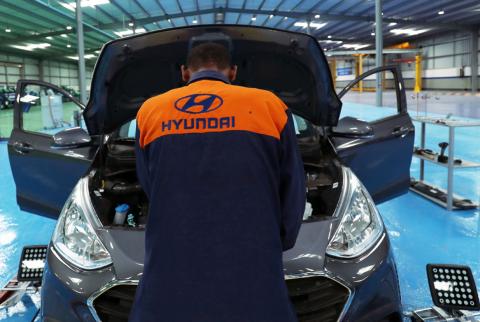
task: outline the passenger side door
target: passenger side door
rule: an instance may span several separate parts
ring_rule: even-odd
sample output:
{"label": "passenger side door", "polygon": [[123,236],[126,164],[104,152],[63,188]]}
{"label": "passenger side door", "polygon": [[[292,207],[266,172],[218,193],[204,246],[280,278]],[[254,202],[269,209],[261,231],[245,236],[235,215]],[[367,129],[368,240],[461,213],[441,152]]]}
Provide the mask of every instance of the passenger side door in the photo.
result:
{"label": "passenger side door", "polygon": [[[336,127],[332,128],[331,138],[340,158],[360,179],[372,196],[377,204],[407,192],[410,184],[410,169],[414,140],[414,126],[408,113],[403,79],[400,70],[395,66],[387,66],[370,70],[348,84],[339,94],[343,104],[341,117]],[[364,83],[357,88],[362,91],[374,87],[376,75],[380,75],[383,79],[385,86],[382,106],[375,106],[375,92],[359,94],[351,93],[357,84]],[[345,97],[348,92],[349,97]]]}
{"label": "passenger side door", "polygon": [[16,186],[17,202],[21,209],[50,217],[58,217],[64,203],[80,177],[84,175],[90,166],[98,146],[86,132],[82,116],[84,107],[66,91],[54,85],[39,81],[20,80],[17,84],[16,96],[14,108],[14,126],[8,144],[9,161]]}

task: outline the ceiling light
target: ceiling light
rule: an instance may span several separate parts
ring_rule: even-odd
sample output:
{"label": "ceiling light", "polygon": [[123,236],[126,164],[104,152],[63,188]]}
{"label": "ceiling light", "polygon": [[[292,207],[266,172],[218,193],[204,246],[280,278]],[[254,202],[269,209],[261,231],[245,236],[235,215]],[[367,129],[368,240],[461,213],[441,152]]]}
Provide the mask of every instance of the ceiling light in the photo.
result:
{"label": "ceiling light", "polygon": [[319,13],[318,15],[317,13],[314,17],[315,19],[319,19],[320,17]]}
{"label": "ceiling light", "polygon": [[375,36],[375,33],[373,32],[371,32],[371,36]]}
{"label": "ceiling light", "polygon": [[393,26],[397,25],[397,22],[392,22],[387,25],[389,26]]}
{"label": "ceiling light", "polygon": [[129,22],[128,25],[128,26],[133,27],[134,25],[134,23],[133,22]]}
{"label": "ceiling light", "polygon": [[256,21],[257,17],[256,19],[256,15],[253,15],[251,19],[252,21]]}
{"label": "ceiling light", "polygon": [[195,19],[191,22],[194,24],[197,24],[198,20],[197,22],[197,19]]}
{"label": "ceiling light", "polygon": [[36,49],[44,49],[50,46],[52,46],[48,43],[38,43],[34,44],[28,43],[29,44],[21,45],[11,45],[11,47],[19,49],[28,51],[32,51]]}
{"label": "ceiling light", "polygon": [[354,43],[352,44],[342,44],[344,45],[340,46],[344,48],[357,50],[371,46],[368,44],[364,44]]}
{"label": "ceiling light", "polygon": [[10,28],[6,28],[5,31],[5,32],[10,33],[11,31],[11,29]]}
{"label": "ceiling light", "polygon": [[[130,29],[126,30],[113,32],[120,37],[123,37],[131,35],[134,33],[133,30]],[[147,31],[143,28],[136,28],[135,30],[135,34],[143,33]]]}
{"label": "ceiling light", "polygon": [[287,20],[288,18],[289,17],[284,17],[284,20]]}
{"label": "ceiling light", "polygon": [[[92,7],[92,8],[98,5],[106,4],[110,2],[109,0],[82,0],[81,3],[81,7]],[[76,6],[76,2],[72,2],[66,3],[60,2],[61,5],[69,10],[74,11],[75,11]]]}
{"label": "ceiling light", "polygon": [[330,35],[328,35],[327,38],[330,39],[333,37]]}
{"label": "ceiling light", "polygon": [[269,16],[270,19],[274,17],[273,13],[272,15],[271,13]]}
{"label": "ceiling light", "polygon": [[319,40],[320,43],[335,44],[341,44],[344,42],[340,40],[333,40],[327,39],[325,40]]}
{"label": "ceiling light", "polygon": [[[95,55],[91,54],[88,54],[84,55],[84,58],[87,59],[91,59],[96,57]],[[67,56],[67,58],[75,60],[79,60],[78,55],[76,56]]]}
{"label": "ceiling light", "polygon": [[68,30],[72,30],[72,26],[67,26],[66,29]]}
{"label": "ceiling light", "polygon": [[51,40],[54,38],[52,36],[48,36],[44,38],[47,38],[45,39]]}
{"label": "ceiling light", "polygon": [[100,54],[101,51],[100,50],[96,50],[95,52],[96,54]]}
{"label": "ceiling light", "polygon": [[[310,22],[309,25],[312,28],[319,29],[325,26],[328,23],[320,23]],[[294,26],[298,27],[302,27],[303,29],[307,28],[307,22],[303,22],[299,21],[294,23]]]}
{"label": "ceiling light", "polygon": [[171,23],[171,19],[167,19],[168,22]]}
{"label": "ceiling light", "polygon": [[66,34],[61,34],[61,37],[66,38],[69,36]]}
{"label": "ceiling light", "polygon": [[420,29],[406,28],[404,29],[400,28],[398,29],[392,29],[391,32],[397,35],[405,35],[412,36],[427,32],[430,29]]}
{"label": "ceiling light", "polygon": [[69,44],[68,43],[66,47],[68,48],[71,48],[71,45]]}
{"label": "ceiling light", "polygon": [[438,15],[443,15],[446,13],[444,12],[446,11],[442,10],[438,12]]}

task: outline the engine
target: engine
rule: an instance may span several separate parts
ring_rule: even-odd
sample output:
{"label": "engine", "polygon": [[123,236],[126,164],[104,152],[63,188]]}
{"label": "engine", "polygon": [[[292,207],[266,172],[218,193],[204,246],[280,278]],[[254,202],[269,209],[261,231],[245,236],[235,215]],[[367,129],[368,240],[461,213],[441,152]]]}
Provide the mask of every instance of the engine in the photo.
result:
{"label": "engine", "polygon": [[[90,182],[90,193],[92,202],[101,221],[104,226],[117,226],[132,229],[143,229],[147,221],[148,213],[148,200],[138,180],[136,173],[134,140],[130,138],[110,138],[109,142],[101,149]],[[333,215],[339,199],[342,185],[341,171],[338,162],[328,153],[314,153],[322,156],[313,162],[304,163],[305,168],[307,201],[305,213],[303,218],[306,222],[318,220],[324,217]],[[121,219],[122,225],[114,225],[117,207],[128,205],[128,213],[125,220]],[[312,161],[311,156],[307,160]]]}

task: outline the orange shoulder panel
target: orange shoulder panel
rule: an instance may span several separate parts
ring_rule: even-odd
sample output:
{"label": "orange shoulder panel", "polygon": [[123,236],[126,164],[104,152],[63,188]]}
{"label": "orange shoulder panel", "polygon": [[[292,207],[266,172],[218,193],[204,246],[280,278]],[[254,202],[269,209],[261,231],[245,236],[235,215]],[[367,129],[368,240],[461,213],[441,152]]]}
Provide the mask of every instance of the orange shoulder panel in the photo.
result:
{"label": "orange shoulder panel", "polygon": [[167,135],[235,131],[245,131],[273,137],[278,139],[287,121],[286,106],[279,98],[269,91],[225,84],[218,81],[202,80],[185,87],[175,89],[150,99],[143,104],[137,115],[137,125],[140,131],[140,146],[143,147],[160,137]]}

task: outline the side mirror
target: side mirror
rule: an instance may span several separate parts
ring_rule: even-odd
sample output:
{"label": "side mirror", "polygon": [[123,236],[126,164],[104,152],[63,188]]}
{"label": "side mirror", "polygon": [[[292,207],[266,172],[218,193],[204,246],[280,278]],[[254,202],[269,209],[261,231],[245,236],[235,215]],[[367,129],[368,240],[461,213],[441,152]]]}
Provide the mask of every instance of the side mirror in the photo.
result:
{"label": "side mirror", "polygon": [[53,136],[53,146],[59,148],[68,148],[86,146],[90,144],[92,140],[89,134],[83,129],[79,127],[75,127],[61,131],[57,133]]}
{"label": "side mirror", "polygon": [[374,132],[373,129],[368,122],[363,121],[352,117],[344,117],[338,121],[337,126],[332,128],[332,134],[336,136],[351,138],[367,138],[373,136]]}

